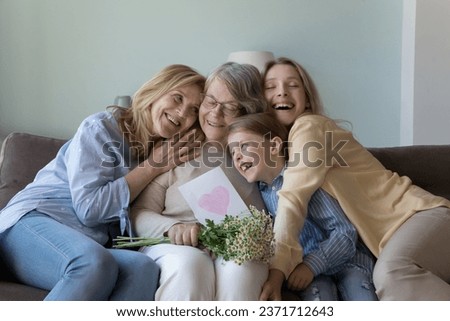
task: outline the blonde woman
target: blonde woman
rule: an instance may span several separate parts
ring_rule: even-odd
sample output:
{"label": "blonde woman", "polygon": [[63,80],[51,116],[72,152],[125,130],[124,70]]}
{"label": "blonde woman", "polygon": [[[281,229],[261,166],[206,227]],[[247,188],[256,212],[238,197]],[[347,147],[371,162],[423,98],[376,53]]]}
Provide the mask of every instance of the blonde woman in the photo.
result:
{"label": "blonde woman", "polygon": [[[118,225],[123,233],[127,231],[131,234],[128,212],[129,205],[147,184],[160,174],[189,159],[192,145],[192,131],[180,138],[178,134],[187,132],[197,121],[205,78],[190,67],[182,65],[172,65],[165,68],[135,93],[131,108],[100,112],[90,116],[83,121],[74,136],[59,151],[56,157],[38,173],[34,181],[14,197],[0,213],[0,259],[9,266],[14,276],[21,282],[50,291],[45,300],[152,300],[158,283],[159,268],[149,257],[134,251],[109,249],[104,246],[109,240],[109,231]],[[170,144],[162,144],[162,140],[169,140]]]}

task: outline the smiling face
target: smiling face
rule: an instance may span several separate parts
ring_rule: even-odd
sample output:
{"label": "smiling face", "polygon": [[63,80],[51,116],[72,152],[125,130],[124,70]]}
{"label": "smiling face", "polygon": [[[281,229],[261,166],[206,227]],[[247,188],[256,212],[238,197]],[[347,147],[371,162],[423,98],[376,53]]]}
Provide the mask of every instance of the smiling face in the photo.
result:
{"label": "smiling face", "polygon": [[274,64],[268,71],[264,80],[265,87],[265,96],[268,101],[270,106],[269,111],[273,113],[275,116],[283,125],[288,126],[292,125],[296,118],[304,112],[306,108],[307,101],[304,87],[298,72],[292,65],[284,64]]}
{"label": "smiling face", "polygon": [[[230,123],[235,117],[229,116],[224,114],[223,109],[216,106],[213,108],[209,108],[204,104],[200,105],[199,118],[200,125],[208,141],[215,141],[222,142],[226,138],[227,128]],[[208,88],[206,93],[207,97],[211,97],[218,102],[225,102],[230,105],[237,105],[237,103],[225,84],[220,79],[216,78],[211,83]]]}
{"label": "smiling face", "polygon": [[233,161],[234,166],[245,179],[250,183],[261,181],[271,184],[273,180],[281,171],[285,162],[284,157],[279,153],[282,145],[282,141],[279,137],[275,137],[270,140],[266,139],[260,135],[252,132],[243,130],[244,131],[233,132],[228,135],[228,144]]}
{"label": "smiling face", "polygon": [[151,106],[151,114],[153,121],[153,128],[154,134],[164,138],[169,138],[178,133],[186,131],[188,129],[194,124],[198,117],[198,113],[201,100],[201,88],[196,85],[187,85],[168,92],[153,102]]}

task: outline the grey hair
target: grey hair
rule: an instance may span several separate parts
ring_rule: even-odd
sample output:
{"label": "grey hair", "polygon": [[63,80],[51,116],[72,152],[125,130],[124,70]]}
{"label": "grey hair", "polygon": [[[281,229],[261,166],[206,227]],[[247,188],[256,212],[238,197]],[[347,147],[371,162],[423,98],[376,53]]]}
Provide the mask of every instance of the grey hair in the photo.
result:
{"label": "grey hair", "polygon": [[248,64],[240,64],[233,62],[227,62],[216,68],[208,77],[205,84],[205,92],[207,91],[210,85],[215,79],[219,79],[224,82],[233,97],[238,103],[241,110],[241,115],[263,112],[268,110],[268,103],[264,95],[261,75],[259,71],[255,66]]}

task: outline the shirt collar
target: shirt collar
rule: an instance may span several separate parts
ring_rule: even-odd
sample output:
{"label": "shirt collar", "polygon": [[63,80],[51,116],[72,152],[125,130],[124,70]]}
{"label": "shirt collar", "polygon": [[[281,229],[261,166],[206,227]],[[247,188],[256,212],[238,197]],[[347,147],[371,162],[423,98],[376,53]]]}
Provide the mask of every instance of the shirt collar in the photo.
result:
{"label": "shirt collar", "polygon": [[286,165],[280,172],[273,180],[270,184],[268,184],[262,181],[258,181],[258,186],[260,191],[261,191],[270,187],[276,184],[281,180],[283,180],[284,172],[286,168]]}

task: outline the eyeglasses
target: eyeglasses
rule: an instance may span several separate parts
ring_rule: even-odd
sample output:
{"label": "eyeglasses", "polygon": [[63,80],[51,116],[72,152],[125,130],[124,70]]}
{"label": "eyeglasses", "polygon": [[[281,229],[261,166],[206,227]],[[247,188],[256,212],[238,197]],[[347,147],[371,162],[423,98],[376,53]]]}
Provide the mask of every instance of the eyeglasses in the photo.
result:
{"label": "eyeglasses", "polygon": [[243,107],[238,106],[237,104],[229,101],[230,102],[219,102],[214,98],[208,95],[204,94],[202,96],[203,100],[201,105],[208,109],[208,110],[212,110],[218,106],[219,106],[219,110],[221,110],[225,116],[234,117],[238,116],[242,113]]}

